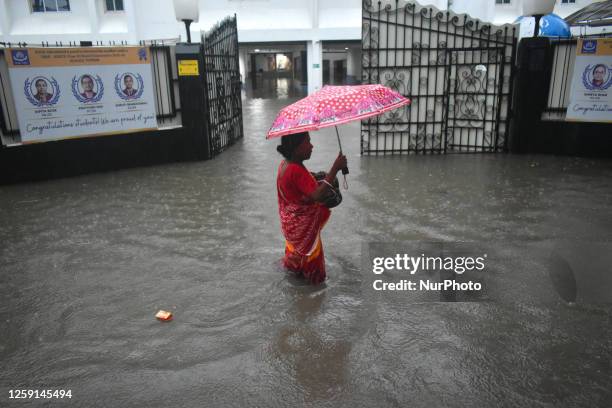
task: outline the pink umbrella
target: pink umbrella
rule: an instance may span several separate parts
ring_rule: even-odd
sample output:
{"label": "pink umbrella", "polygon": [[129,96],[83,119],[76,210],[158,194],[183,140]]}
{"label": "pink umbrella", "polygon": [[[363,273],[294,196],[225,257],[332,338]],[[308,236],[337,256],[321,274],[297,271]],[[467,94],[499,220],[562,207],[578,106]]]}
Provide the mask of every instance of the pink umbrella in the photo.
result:
{"label": "pink umbrella", "polygon": [[279,113],[268,133],[266,138],[269,139],[290,134],[316,130],[378,115],[384,112],[409,104],[410,100],[392,89],[378,84],[372,85],[340,86],[325,86],[320,90],[282,109]]}
{"label": "pink umbrella", "polygon": [[[316,130],[378,115],[391,110],[410,104],[410,100],[394,90],[379,84],[371,85],[341,86],[325,86],[320,90],[282,109],[275,120],[266,137],[268,139],[301,132]],[[336,128],[339,147],[342,152],[339,134]],[[343,174],[348,174],[348,169],[343,169]]]}

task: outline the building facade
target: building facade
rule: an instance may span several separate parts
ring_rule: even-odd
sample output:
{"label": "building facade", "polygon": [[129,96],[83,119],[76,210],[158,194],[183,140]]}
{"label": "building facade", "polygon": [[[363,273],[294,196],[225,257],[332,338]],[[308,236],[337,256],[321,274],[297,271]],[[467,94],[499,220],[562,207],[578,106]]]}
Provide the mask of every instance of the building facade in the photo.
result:
{"label": "building facade", "polygon": [[[244,80],[270,74],[284,76],[290,71],[290,78],[306,85],[309,92],[317,90],[325,83],[352,83],[361,77],[361,0],[199,0],[200,20],[191,25],[192,36],[197,42],[201,31],[207,30],[226,16],[236,14],[238,18],[241,74]],[[0,0],[0,41],[5,43],[50,44],[90,41],[94,44],[122,43],[135,44],[142,40],[185,39],[184,25],[176,21],[171,0]],[[511,23],[522,14],[522,5],[526,0],[431,0],[423,2],[442,10],[449,9],[457,13],[466,13],[475,18],[496,24]],[[563,17],[593,2],[592,0],[558,0],[554,12]]]}

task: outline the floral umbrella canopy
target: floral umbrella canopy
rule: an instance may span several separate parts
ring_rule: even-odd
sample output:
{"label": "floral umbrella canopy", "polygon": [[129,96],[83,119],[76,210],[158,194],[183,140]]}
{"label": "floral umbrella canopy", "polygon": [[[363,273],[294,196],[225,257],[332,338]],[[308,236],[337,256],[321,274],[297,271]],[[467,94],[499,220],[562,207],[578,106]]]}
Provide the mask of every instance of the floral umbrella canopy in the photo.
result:
{"label": "floral umbrella canopy", "polygon": [[268,139],[301,132],[316,130],[378,115],[384,112],[398,108],[405,105],[410,104],[410,100],[392,89],[378,84],[372,85],[340,86],[325,86],[320,90],[284,108],[279,112],[266,137]]}

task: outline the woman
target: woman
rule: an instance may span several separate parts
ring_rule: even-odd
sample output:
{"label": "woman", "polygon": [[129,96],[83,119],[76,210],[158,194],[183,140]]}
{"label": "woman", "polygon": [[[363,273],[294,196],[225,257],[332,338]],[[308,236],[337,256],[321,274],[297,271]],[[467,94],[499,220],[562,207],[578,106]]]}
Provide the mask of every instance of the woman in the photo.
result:
{"label": "woman", "polygon": [[344,155],[339,154],[320,186],[311,173],[305,167],[302,161],[310,159],[313,147],[308,133],[304,132],[283,137],[277,149],[285,158],[279,166],[277,181],[278,198],[281,227],[286,240],[285,256],[283,261],[286,268],[302,275],[313,284],[318,284],[324,281],[326,276],[323,250],[320,235],[321,230],[329,218],[330,210],[322,204],[339,170],[347,166],[347,160]]}

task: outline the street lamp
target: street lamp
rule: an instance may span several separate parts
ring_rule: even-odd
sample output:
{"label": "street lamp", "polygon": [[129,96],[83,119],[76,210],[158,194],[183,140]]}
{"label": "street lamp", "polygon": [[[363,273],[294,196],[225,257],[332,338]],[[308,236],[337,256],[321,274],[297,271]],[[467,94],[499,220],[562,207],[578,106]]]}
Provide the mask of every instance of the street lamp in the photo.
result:
{"label": "street lamp", "polygon": [[535,26],[534,37],[538,37],[540,25],[540,20],[544,15],[552,13],[555,5],[555,0],[533,0],[529,1],[523,1],[523,16],[534,16],[535,20]]}
{"label": "street lamp", "polygon": [[190,24],[198,21],[199,13],[198,0],[173,0],[176,19],[180,21],[184,22],[186,28],[187,36],[187,43],[191,43]]}

